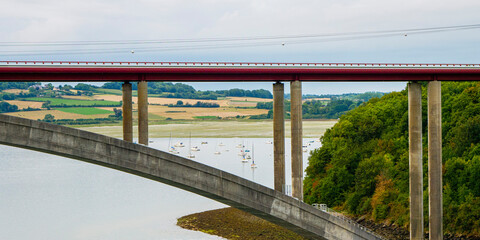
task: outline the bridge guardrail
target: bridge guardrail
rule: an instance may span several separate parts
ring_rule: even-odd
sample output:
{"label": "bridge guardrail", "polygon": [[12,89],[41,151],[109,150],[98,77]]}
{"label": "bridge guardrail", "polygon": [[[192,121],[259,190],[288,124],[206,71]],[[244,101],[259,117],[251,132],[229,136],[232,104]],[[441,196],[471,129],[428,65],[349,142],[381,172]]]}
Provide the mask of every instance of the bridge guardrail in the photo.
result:
{"label": "bridge guardrail", "polygon": [[387,240],[387,239],[382,236],[381,236],[369,229],[362,225],[358,223],[352,219],[328,207],[327,206],[326,204],[322,204],[314,203],[312,206],[335,217],[347,223],[355,226],[377,237],[377,238]]}

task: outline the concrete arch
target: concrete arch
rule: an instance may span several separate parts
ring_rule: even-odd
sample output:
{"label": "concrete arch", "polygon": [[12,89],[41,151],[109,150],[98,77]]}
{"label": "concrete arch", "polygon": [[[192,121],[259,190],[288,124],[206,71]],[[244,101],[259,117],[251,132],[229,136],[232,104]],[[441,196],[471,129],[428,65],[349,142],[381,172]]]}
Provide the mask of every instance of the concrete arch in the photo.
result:
{"label": "concrete arch", "polygon": [[24,148],[83,161],[125,172],[150,179],[189,191],[245,211],[289,229],[311,239],[340,239],[344,240],[355,239],[380,239],[358,227],[319,210],[309,205],[274,190],[228,173],[191,160],[144,146],[81,130],[15,117],[0,114],[0,144]]}

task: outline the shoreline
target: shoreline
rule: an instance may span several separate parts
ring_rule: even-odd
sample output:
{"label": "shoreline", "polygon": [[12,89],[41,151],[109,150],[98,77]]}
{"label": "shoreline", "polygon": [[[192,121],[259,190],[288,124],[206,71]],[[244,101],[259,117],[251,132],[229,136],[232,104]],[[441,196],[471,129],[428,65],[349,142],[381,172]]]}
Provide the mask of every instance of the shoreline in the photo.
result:
{"label": "shoreline", "polygon": [[[273,239],[296,239],[300,240],[307,239],[291,231],[245,212],[231,207],[212,210],[187,215],[177,219],[177,225],[185,229],[202,232],[228,239],[258,239],[262,240]],[[403,228],[390,224],[376,223],[361,217],[359,218],[351,218],[356,222],[389,240],[401,240],[409,238],[409,231]],[[445,233],[443,239],[450,240],[480,240],[480,237],[456,235]],[[425,233],[425,239],[428,239],[428,233]]]}
{"label": "shoreline", "polygon": [[[273,121],[185,121],[154,125],[149,125],[149,138],[169,138],[171,133],[173,138],[182,138],[189,137],[191,133],[192,138],[273,138]],[[324,134],[326,130],[332,127],[336,124],[338,120],[303,120],[303,138],[318,138]],[[121,138],[123,135],[122,126],[76,126],[76,128],[113,137]],[[285,123],[285,134],[286,138],[290,138],[290,120]],[[137,136],[138,127],[134,126],[134,136]]]}
{"label": "shoreline", "polygon": [[305,240],[307,239],[291,231],[250,214],[231,207],[196,213],[181,217],[177,219],[177,225],[185,229],[204,232],[208,234],[222,237],[228,239],[265,240],[275,239],[282,240]]}

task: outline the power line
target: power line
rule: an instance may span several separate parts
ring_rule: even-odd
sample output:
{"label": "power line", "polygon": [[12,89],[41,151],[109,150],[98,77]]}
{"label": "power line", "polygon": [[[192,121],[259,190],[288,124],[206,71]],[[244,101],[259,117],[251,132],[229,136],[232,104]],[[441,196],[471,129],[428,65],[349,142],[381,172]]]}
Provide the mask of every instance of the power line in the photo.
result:
{"label": "power line", "polygon": [[[380,38],[412,35],[475,29],[480,28],[480,24],[475,24],[471,25],[464,25],[441,27],[394,30],[372,31],[326,34],[294,35],[253,37],[227,38],[214,38],[163,40],[138,40],[116,41],[86,41],[64,42],[31,42],[15,43],[24,45],[11,45],[11,42],[0,42],[0,46],[7,47],[41,47],[78,46],[108,45],[110,46],[131,44],[136,46],[134,52],[148,52],[171,51],[192,50],[253,47],[270,46],[279,46],[299,44],[307,44],[323,42],[352,41],[352,40]],[[0,50],[0,56],[23,56],[46,55],[94,54],[120,53],[130,51],[133,47],[118,47],[114,48],[93,48],[59,49],[27,50]],[[159,43],[165,43],[160,46],[149,46],[149,44],[157,44]]]}
{"label": "power line", "polygon": [[96,41],[60,41],[38,42],[0,42],[0,46],[60,46],[83,45],[112,45],[135,44],[175,43],[186,43],[209,42],[247,41],[269,40],[290,39],[315,38],[346,36],[371,35],[390,33],[403,33],[407,34],[418,33],[424,33],[440,31],[456,31],[461,30],[476,29],[480,28],[480,24],[473,24],[469,25],[462,25],[438,27],[424,28],[399,29],[395,30],[366,31],[320,34],[281,35],[269,36],[240,37],[220,38],[185,38],[171,39],[149,40],[118,40]]}

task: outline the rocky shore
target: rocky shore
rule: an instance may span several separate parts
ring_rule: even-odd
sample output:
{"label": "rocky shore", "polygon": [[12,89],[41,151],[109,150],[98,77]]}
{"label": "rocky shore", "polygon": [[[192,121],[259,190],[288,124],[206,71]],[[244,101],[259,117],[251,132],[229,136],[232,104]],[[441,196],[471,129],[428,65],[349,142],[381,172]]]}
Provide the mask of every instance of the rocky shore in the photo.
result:
{"label": "rocky shore", "polygon": [[[392,224],[393,225],[382,224],[376,223],[370,220],[367,220],[362,217],[354,220],[364,226],[370,229],[376,233],[387,239],[392,240],[402,240],[409,239],[409,231],[405,229]],[[455,235],[450,234],[446,233],[444,236],[444,240],[480,240],[480,237],[471,236]],[[429,239],[428,233],[426,233],[424,239]]]}
{"label": "rocky shore", "polygon": [[[283,240],[304,240],[305,238],[291,231],[254,216],[250,214],[234,208],[224,208],[222,209],[214,210],[188,215],[178,219],[177,225],[183,228],[219,236],[227,239],[266,240],[274,239]],[[395,225],[379,224],[362,217],[354,220],[360,224],[368,228],[387,239],[394,240],[400,240],[409,239],[409,231]],[[457,236],[445,233],[444,240],[480,240],[480,237],[462,236]],[[428,240],[428,232],[424,237]]]}

